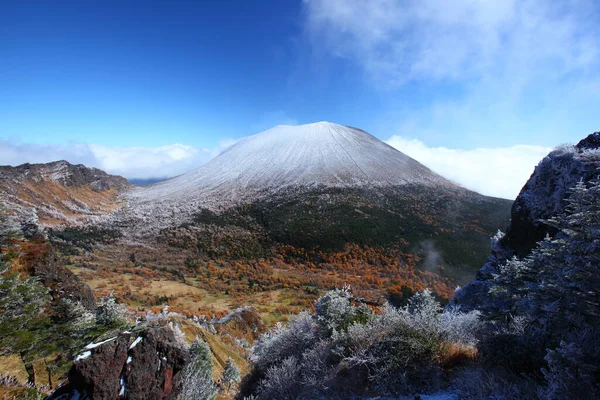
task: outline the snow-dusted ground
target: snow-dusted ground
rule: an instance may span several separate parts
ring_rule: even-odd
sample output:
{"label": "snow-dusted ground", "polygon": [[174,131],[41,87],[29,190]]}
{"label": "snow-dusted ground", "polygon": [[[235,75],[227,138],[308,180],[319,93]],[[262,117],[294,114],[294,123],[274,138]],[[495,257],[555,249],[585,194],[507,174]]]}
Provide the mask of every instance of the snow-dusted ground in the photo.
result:
{"label": "snow-dusted ground", "polygon": [[138,221],[136,225],[148,228],[159,228],[182,221],[191,213],[202,207],[217,210],[292,187],[373,187],[396,186],[410,183],[431,186],[455,186],[416,161],[362,130],[326,122],[298,126],[279,126],[240,141],[214,159],[197,170],[163,182],[133,189],[127,194],[128,203],[122,214],[126,219]]}

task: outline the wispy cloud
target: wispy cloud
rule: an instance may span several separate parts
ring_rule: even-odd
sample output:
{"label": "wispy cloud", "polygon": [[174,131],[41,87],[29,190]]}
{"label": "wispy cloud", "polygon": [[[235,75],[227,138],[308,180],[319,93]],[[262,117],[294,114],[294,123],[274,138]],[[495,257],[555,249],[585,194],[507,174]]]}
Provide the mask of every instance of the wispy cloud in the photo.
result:
{"label": "wispy cloud", "polygon": [[520,145],[501,148],[478,148],[470,150],[453,149],[442,147],[429,147],[417,139],[408,139],[401,136],[392,136],[387,143],[425,165],[435,172],[467,188],[486,195],[510,199],[516,198],[522,186],[526,183],[537,164],[549,153],[551,149],[539,146]]}
{"label": "wispy cloud", "polygon": [[64,159],[72,163],[80,163],[90,167],[97,167],[110,173],[124,176],[128,178],[139,178],[143,179],[172,177],[192,170],[199,167],[234,143],[234,140],[223,141],[213,148],[199,148],[182,144],[175,144],[157,147],[127,147],[109,146],[94,144],[70,144],[66,145],[44,144],[18,144],[0,140],[0,165],[18,165],[24,163],[42,163]]}
{"label": "wispy cloud", "polygon": [[411,125],[413,130],[402,133],[424,138],[437,134],[437,142],[450,137],[455,141],[491,143],[502,134],[509,143],[523,143],[522,136],[549,144],[559,144],[567,135],[570,141],[598,129],[597,105],[600,101],[600,12],[598,0],[504,0],[500,1],[468,0],[304,0],[306,32],[314,45],[334,56],[348,60],[360,66],[373,87],[389,93],[415,83],[430,96],[427,102],[418,106],[407,104],[386,112],[386,129]]}
{"label": "wispy cloud", "polygon": [[514,70],[529,71],[528,75],[536,75],[541,72],[558,77],[576,70],[590,70],[598,65],[598,30],[594,16],[599,13],[594,0],[508,0],[500,1],[466,0],[450,1],[444,0],[304,0],[307,13],[307,26],[311,34],[316,35],[336,55],[353,59],[363,65],[367,71],[387,83],[401,84],[412,79],[437,79],[485,76],[493,72]]}

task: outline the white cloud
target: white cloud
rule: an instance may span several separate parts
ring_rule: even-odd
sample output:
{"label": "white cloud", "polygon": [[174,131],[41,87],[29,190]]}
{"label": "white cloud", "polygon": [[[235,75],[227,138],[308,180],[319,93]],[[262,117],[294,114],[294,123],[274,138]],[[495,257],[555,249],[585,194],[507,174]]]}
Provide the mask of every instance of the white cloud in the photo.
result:
{"label": "white cloud", "polygon": [[[396,89],[406,103],[391,103],[390,109],[382,109],[374,119],[383,131],[396,130],[406,125],[411,125],[410,135],[448,145],[458,142],[495,147],[502,143],[517,144],[524,138],[551,145],[574,140],[598,129],[597,105],[600,99],[600,3],[596,0],[304,0],[306,34],[316,48],[360,66],[368,82],[385,93],[389,100]],[[413,104],[407,91],[417,89],[419,101]]]}
{"label": "white cloud", "polygon": [[[80,163],[90,167],[97,167],[110,173],[139,179],[171,177],[185,173],[199,167],[236,142],[235,140],[224,141],[212,149],[201,148],[180,144],[157,147],[122,147],[93,144],[46,145],[32,144],[16,144],[6,141],[0,140],[0,165],[18,165],[26,162],[33,163],[41,163],[64,159],[75,164]],[[471,150],[452,149],[443,147],[429,147],[417,139],[407,139],[401,136],[392,136],[387,143],[422,163],[441,175],[467,188],[486,195],[514,199],[532,172],[535,166],[551,149],[543,147],[523,145],[500,148],[479,148]]]}
{"label": "white cloud", "polygon": [[400,84],[413,79],[428,78],[440,79],[479,76],[498,71],[528,71],[527,76],[535,75],[542,71],[552,75],[563,75],[575,70],[591,69],[598,65],[598,44],[595,0],[505,0],[499,1],[477,0],[304,0],[308,31],[336,55],[352,59],[364,66],[367,71],[388,85],[392,83]]}
{"label": "white cloud", "polygon": [[514,199],[529,178],[535,167],[552,149],[539,146],[522,145],[500,148],[478,148],[470,150],[454,149],[442,147],[429,147],[417,139],[407,139],[401,136],[393,136],[386,142],[390,145],[425,165],[435,172],[459,184],[464,187],[489,196]]}
{"label": "white cloud", "polygon": [[213,148],[198,148],[188,145],[178,144],[156,147],[123,147],[92,144],[70,144],[66,145],[44,144],[17,144],[0,140],[0,165],[18,165],[24,163],[44,163],[63,159],[75,164],[83,164],[89,167],[97,167],[109,173],[140,179],[173,177],[197,168],[216,156],[226,148],[233,144],[234,140],[223,141]]}

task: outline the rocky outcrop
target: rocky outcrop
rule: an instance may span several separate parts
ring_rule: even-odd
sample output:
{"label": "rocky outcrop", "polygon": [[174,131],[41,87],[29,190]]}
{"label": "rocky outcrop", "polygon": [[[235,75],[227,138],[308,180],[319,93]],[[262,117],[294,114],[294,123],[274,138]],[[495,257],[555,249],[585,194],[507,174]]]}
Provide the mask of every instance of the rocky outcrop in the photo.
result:
{"label": "rocky outcrop", "polygon": [[90,310],[95,309],[96,305],[94,296],[90,287],[79,279],[73,272],[59,263],[56,258],[53,250],[50,248],[47,254],[32,262],[32,275],[39,277],[42,284],[50,289],[53,299],[57,300],[61,298],[66,298],[73,301],[79,302],[86,308]]}
{"label": "rocky outcrop", "polygon": [[176,398],[180,390],[181,372],[190,361],[189,351],[176,339],[172,330],[167,327],[149,327],[137,335],[126,332],[100,343],[88,345],[78,357],[68,374],[68,379],[48,397],[48,400],[61,400],[87,398],[100,400],[129,399],[135,400],[172,399]]}
{"label": "rocky outcrop", "polygon": [[[89,310],[94,310],[96,306],[94,297],[91,288],[86,284],[76,275],[62,264],[57,258],[54,250],[51,245],[43,236],[38,233],[29,240],[13,241],[10,245],[13,251],[19,253],[19,263],[21,268],[29,275],[37,277],[42,284],[50,289],[50,293],[55,304],[61,299],[66,299],[80,303]],[[3,250],[0,246],[0,255]]]}
{"label": "rocky outcrop", "polygon": [[563,146],[553,151],[541,161],[513,204],[510,224],[505,233],[492,239],[492,251],[486,263],[479,271],[475,280],[457,291],[450,304],[466,310],[477,308],[484,311],[488,308],[503,309],[509,306],[493,302],[488,294],[491,287],[490,280],[498,270],[498,266],[513,256],[524,257],[548,234],[552,235],[556,233],[555,229],[547,224],[547,220],[565,209],[569,192],[579,181],[587,182],[600,175],[600,132],[594,132],[574,146]]}
{"label": "rocky outcrop", "polygon": [[554,150],[541,161],[513,204],[511,215],[511,223],[502,241],[504,248],[512,249],[517,256],[522,257],[528,254],[546,235],[556,233],[544,221],[564,210],[569,191],[573,187],[581,180],[586,182],[598,175],[598,169],[600,165],[599,157],[596,152],[600,147],[600,132],[595,132],[579,142],[576,146]]}

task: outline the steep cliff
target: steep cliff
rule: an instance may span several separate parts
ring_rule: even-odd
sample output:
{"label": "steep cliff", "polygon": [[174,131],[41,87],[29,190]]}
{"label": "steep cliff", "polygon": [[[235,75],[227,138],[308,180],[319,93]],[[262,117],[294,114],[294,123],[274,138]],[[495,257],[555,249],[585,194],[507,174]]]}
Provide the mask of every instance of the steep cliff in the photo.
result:
{"label": "steep cliff", "polygon": [[[464,309],[477,309],[485,310],[493,301],[488,294],[491,287],[490,279],[497,273],[500,265],[514,256],[521,258],[527,256],[539,241],[543,240],[546,235],[553,235],[557,231],[545,221],[565,210],[570,191],[579,181],[588,182],[600,174],[600,132],[594,132],[574,146],[563,146],[553,151],[540,162],[514,202],[511,212],[511,221],[505,234],[500,233],[492,239],[492,251],[486,263],[478,272],[475,280],[457,291],[451,304],[460,306]],[[494,308],[502,308],[502,304],[493,304]]]}

